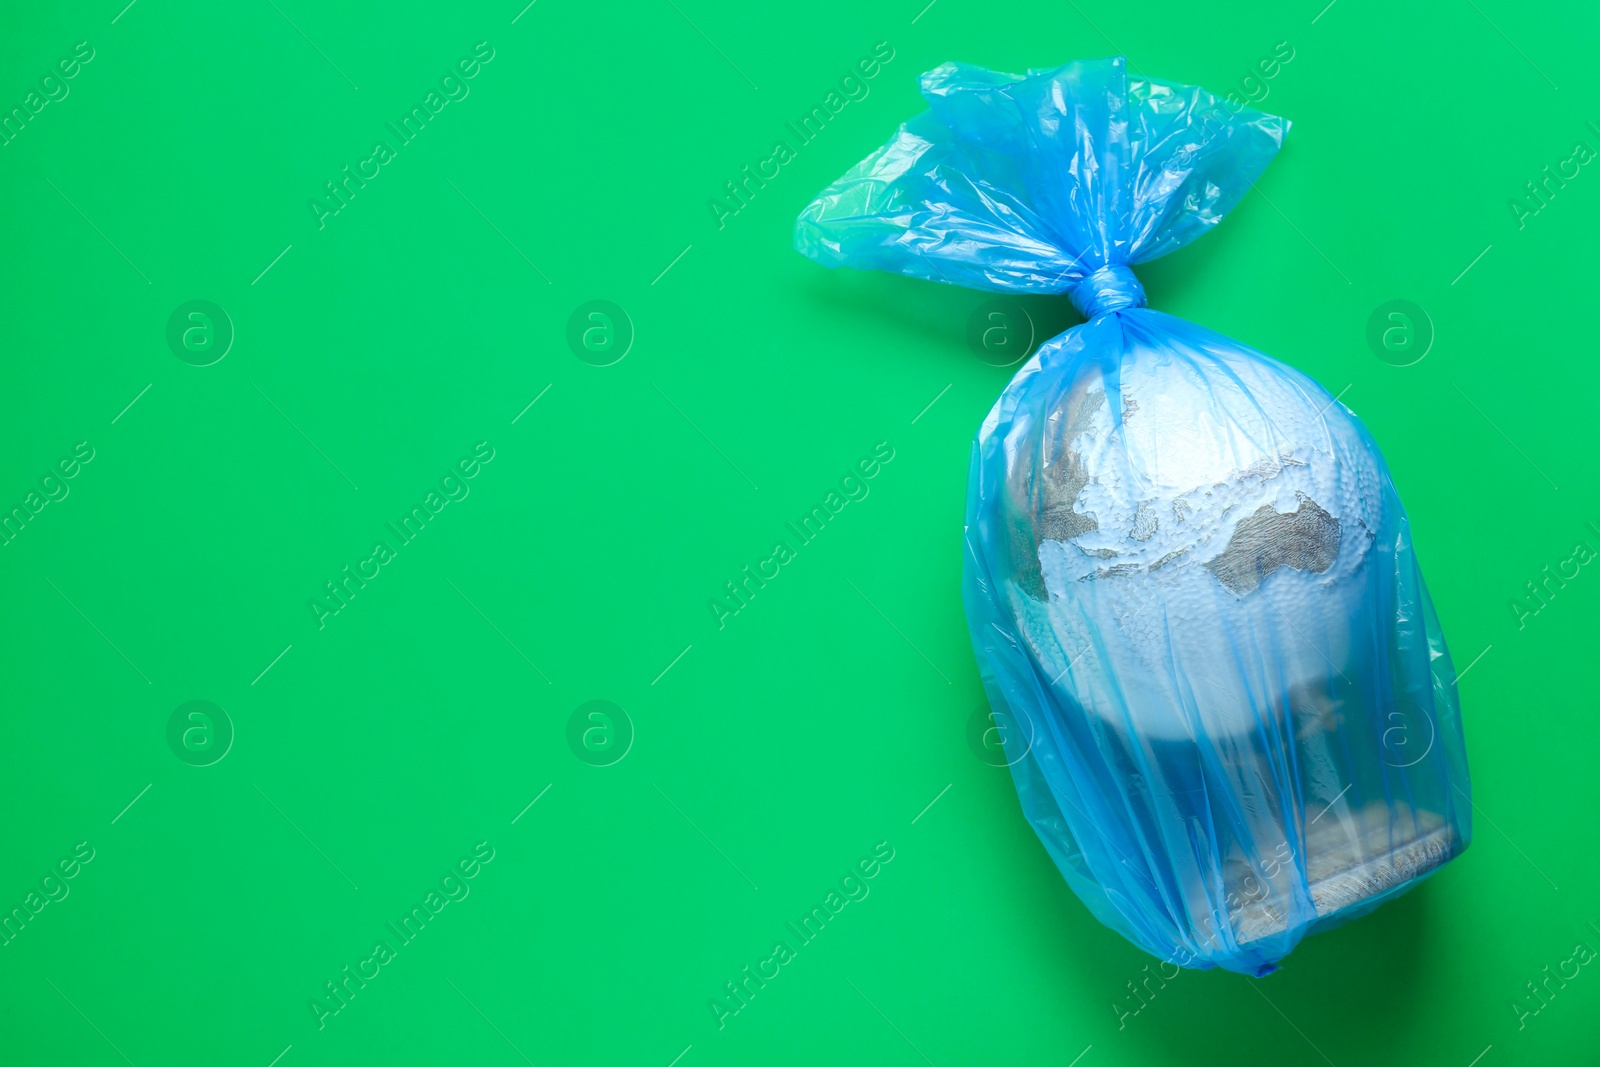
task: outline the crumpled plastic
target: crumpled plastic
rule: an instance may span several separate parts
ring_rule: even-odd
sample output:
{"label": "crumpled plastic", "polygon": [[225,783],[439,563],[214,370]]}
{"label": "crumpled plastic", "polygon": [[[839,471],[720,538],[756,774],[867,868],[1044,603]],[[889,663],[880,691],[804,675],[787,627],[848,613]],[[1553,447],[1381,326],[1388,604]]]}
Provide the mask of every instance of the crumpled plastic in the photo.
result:
{"label": "crumpled plastic", "polygon": [[1307,935],[1368,913],[1462,853],[1471,838],[1471,797],[1453,666],[1414,553],[1407,518],[1374,439],[1352,412],[1306,375],[1224,336],[1149,308],[1131,267],[1182,247],[1216,225],[1242,198],[1279,149],[1290,123],[1188,86],[1130,74],[1120,56],[1015,75],[950,62],[921,76],[928,109],[811,202],[796,221],[796,249],[826,265],[879,269],[992,292],[1066,294],[1088,321],[1043,344],[1008,383],[974,440],[966,514],[964,600],[977,660],[1024,812],[1070,886],[1099,920],[1154,956],[1178,965],[1266,975]]}

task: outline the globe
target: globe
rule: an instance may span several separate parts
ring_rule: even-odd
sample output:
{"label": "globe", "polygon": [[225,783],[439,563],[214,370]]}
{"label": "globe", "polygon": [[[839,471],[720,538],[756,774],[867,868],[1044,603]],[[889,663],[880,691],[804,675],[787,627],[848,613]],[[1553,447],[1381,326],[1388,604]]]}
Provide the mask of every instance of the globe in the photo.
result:
{"label": "globe", "polygon": [[[981,535],[1005,578],[991,587],[1027,654],[1029,677],[1009,676],[1010,691],[1035,693],[1011,712],[1033,715],[1027,758],[1013,767],[1029,815],[1075,886],[1115,926],[1131,908],[1115,901],[1133,892],[1173,924],[1154,939],[1178,944],[1187,958],[1248,956],[1268,962],[1310,928],[1362,914],[1460,851],[1445,761],[1432,750],[1436,708],[1454,709],[1453,694],[1439,692],[1448,668],[1413,562],[1405,518],[1375,444],[1352,412],[1304,374],[1218,335],[1142,307],[1102,316],[1048,344],[1015,377],[979,434],[980,455],[1003,457],[1003,491],[979,511]],[[1399,761],[1391,744],[1397,718],[1430,731],[1415,760]]]}
{"label": "globe", "polygon": [[[1242,350],[1185,351],[1133,342],[1116,366],[1087,362],[1033,431],[1026,461],[1012,466],[1013,493],[1032,498],[1037,572],[1016,588],[1016,601],[1038,660],[1080,707],[1125,722],[1145,737],[1168,739],[1238,735],[1257,726],[1259,709],[1280,706],[1290,692],[1313,690],[1339,675],[1349,657],[1365,589],[1365,570],[1383,514],[1382,473],[1352,414],[1297,371]],[[1243,648],[1271,669],[1217,670],[1238,661]]]}

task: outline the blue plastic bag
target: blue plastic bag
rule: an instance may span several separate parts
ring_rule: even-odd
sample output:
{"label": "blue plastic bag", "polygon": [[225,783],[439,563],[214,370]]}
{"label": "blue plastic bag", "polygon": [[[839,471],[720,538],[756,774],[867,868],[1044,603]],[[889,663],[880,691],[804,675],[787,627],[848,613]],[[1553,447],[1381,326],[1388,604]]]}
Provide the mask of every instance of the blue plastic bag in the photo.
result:
{"label": "blue plastic bag", "polygon": [[1413,885],[1468,846],[1472,809],[1453,667],[1413,552],[1406,517],[1374,440],[1351,412],[1305,375],[1216,333],[1148,308],[1131,267],[1199,238],[1237,203],[1279,149],[1287,121],[1225,103],[1203,89],[1129,75],[1121,57],[1015,75],[949,63],[921,77],[929,109],[820,195],[797,220],[796,248],[826,265],[873,268],[1002,293],[1066,293],[1088,321],[1045,343],[1011,380],[976,435],[968,494],[964,600],[977,657],[1024,811],[1071,887],[1099,919],[1150,953],[1179,965],[1265,975],[1306,935],[1363,914]]}

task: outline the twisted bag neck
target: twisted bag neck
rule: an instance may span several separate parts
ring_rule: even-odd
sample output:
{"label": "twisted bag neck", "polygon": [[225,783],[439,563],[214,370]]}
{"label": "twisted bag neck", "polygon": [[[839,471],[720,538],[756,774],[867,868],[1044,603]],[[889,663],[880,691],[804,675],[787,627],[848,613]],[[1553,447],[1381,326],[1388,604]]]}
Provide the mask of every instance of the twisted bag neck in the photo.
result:
{"label": "twisted bag neck", "polygon": [[1070,290],[1069,295],[1074,307],[1087,319],[1091,320],[1110,312],[1132,307],[1146,307],[1146,300],[1144,288],[1130,268],[1121,264],[1101,268],[1086,276]]}

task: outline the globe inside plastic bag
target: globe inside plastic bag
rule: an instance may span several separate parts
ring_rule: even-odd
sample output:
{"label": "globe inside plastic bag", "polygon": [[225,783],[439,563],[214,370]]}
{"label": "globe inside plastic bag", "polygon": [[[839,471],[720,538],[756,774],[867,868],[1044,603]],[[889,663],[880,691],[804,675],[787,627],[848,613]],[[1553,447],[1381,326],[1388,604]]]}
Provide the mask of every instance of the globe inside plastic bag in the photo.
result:
{"label": "globe inside plastic bag", "polygon": [[1100,920],[1155,956],[1185,966],[1266,975],[1305,935],[1367,913],[1461,853],[1470,840],[1470,790],[1452,663],[1412,549],[1407,519],[1375,442],[1353,413],[1307,376],[1233,340],[1149,308],[1131,266],[1179,248],[1221,221],[1278,151],[1288,122],[1230,105],[1202,89],[1131,75],[1120,57],[1016,75],[949,63],[921,77],[929,109],[820,195],[797,220],[796,248],[826,265],[882,269],[1000,293],[1066,293],[1088,321],[1045,343],[1008,384],[975,439],[967,504],[964,598],[975,650],[1024,811],[1069,884]]}

